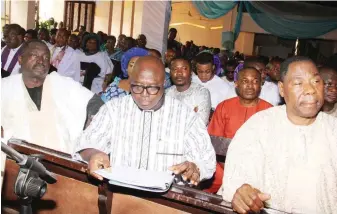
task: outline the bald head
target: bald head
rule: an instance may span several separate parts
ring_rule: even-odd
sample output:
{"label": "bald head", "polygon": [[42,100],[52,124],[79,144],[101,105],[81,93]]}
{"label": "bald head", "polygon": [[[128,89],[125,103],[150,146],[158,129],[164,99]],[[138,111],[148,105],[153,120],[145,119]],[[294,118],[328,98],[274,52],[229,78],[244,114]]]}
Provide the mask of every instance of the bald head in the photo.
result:
{"label": "bald head", "polygon": [[133,74],[131,76],[131,80],[132,82],[133,78],[137,77],[141,74],[151,74],[153,77],[154,78],[160,82],[157,83],[162,84],[160,83],[164,84],[165,76],[164,66],[162,62],[159,58],[152,56],[143,56],[145,57],[140,57],[136,62],[133,70]]}
{"label": "bald head", "polygon": [[163,103],[164,91],[164,87],[165,75],[164,66],[162,62],[159,58],[151,56],[145,56],[139,58],[136,62],[132,73],[130,78],[131,84],[131,94],[133,99],[140,109],[147,110],[155,110],[161,107]]}

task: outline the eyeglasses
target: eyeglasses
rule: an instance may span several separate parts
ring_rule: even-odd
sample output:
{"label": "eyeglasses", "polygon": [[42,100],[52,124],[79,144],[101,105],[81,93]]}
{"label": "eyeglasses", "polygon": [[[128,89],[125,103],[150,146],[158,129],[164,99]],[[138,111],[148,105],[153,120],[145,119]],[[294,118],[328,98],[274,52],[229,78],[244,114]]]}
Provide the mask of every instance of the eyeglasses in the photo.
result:
{"label": "eyeglasses", "polygon": [[155,95],[158,94],[158,93],[161,88],[160,86],[146,86],[131,84],[131,89],[133,93],[138,94],[139,94],[143,93],[146,88],[146,92],[151,95]]}

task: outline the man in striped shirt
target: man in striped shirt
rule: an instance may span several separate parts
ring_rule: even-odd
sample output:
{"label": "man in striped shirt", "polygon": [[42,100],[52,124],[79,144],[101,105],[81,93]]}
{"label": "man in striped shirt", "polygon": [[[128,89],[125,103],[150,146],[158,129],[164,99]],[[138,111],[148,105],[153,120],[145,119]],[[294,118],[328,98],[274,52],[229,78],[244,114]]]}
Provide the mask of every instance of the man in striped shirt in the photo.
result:
{"label": "man in striped shirt", "polygon": [[189,180],[192,184],[196,185],[202,180],[211,178],[215,170],[216,161],[215,158],[215,153],[204,123],[192,110],[179,101],[164,95],[164,82],[165,76],[163,63],[158,58],[150,56],[140,57],[135,65],[134,71],[131,77],[131,96],[127,96],[107,102],[100,110],[84,133],[80,139],[76,150],[81,156],[85,160],[89,162],[89,170],[90,174],[98,179],[103,179],[93,172],[99,168],[113,166],[124,166],[159,171],[165,171],[170,170],[177,174],[181,174],[184,180]]}

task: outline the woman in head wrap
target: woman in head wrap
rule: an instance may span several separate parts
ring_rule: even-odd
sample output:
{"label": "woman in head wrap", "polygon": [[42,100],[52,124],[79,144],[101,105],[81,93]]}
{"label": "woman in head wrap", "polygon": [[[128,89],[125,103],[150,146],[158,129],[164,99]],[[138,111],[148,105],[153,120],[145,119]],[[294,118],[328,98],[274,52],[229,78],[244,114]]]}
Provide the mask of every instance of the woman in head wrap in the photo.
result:
{"label": "woman in head wrap", "polygon": [[95,34],[88,34],[83,38],[82,45],[83,53],[81,53],[79,57],[81,64],[81,70],[86,70],[80,75],[84,76],[83,85],[85,87],[97,94],[101,93],[103,90],[102,85],[104,81],[106,75],[112,73],[113,65],[111,61],[106,52],[100,52],[100,41],[99,37]]}
{"label": "woman in head wrap", "polygon": [[130,81],[129,77],[132,72],[134,65],[136,61],[139,57],[149,55],[149,53],[147,50],[140,48],[134,47],[125,52],[121,60],[122,74],[124,79],[119,78],[121,77],[116,76],[113,81],[107,88],[104,93],[102,93],[101,97],[104,102],[106,102],[114,98],[122,97],[129,94],[130,92]]}

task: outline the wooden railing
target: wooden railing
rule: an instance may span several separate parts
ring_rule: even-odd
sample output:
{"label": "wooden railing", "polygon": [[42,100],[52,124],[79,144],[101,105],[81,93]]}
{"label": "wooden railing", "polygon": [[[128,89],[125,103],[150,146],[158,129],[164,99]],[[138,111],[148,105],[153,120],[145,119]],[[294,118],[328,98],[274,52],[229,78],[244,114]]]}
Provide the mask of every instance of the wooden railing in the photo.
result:
{"label": "wooden railing", "polygon": [[[58,180],[55,184],[48,185],[47,192],[41,200],[37,200],[33,202],[33,213],[63,214],[64,213],[74,214],[117,213],[225,213],[230,214],[234,213],[229,203],[222,200],[220,196],[203,192],[199,190],[188,187],[180,186],[174,184],[169,191],[163,194],[151,193],[109,185],[88,178],[86,171],[87,165],[83,163],[73,160],[70,155],[58,152],[26,143],[18,143],[12,142],[8,144],[19,152],[27,155],[34,154],[42,154],[44,157],[42,162],[48,170],[54,173]],[[2,192],[2,210],[10,208],[15,210],[19,210],[19,202],[13,191],[14,185],[19,167],[13,160],[7,159],[4,181]]]}

